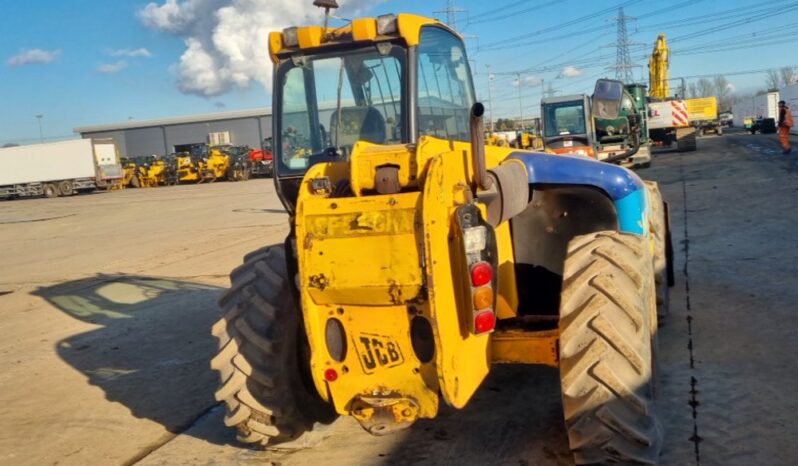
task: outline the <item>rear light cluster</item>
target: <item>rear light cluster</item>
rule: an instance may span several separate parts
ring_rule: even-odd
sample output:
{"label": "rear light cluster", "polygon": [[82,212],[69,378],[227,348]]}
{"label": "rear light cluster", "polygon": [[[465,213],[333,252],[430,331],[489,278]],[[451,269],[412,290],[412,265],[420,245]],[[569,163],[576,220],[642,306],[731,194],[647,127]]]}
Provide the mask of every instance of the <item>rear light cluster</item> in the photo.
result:
{"label": "rear light cluster", "polygon": [[480,225],[463,229],[463,237],[470,278],[472,310],[472,333],[479,334],[490,332],[494,330],[496,323],[496,319],[494,310],[495,294],[493,286],[495,282],[494,269],[490,262],[484,260],[483,256],[488,244],[488,232],[486,226]]}

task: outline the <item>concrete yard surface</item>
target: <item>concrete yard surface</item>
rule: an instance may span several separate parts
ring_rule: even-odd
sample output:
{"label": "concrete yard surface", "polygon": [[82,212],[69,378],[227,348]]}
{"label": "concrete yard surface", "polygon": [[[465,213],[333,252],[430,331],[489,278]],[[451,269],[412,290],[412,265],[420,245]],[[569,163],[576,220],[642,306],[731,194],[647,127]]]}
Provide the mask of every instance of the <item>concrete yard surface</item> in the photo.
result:
{"label": "concrete yard surface", "polygon": [[[228,284],[227,275],[248,251],[284,241],[289,220],[275,194],[271,178],[243,182],[119,191],[61,198],[0,202],[0,311],[0,418],[0,464],[17,465],[233,465],[237,464],[330,465],[573,465],[562,420],[558,370],[544,367],[507,365],[495,367],[465,410],[443,407],[437,419],[419,421],[406,431],[373,438],[348,417],[322,427],[288,449],[256,451],[236,443],[234,431],[223,426],[224,407],[212,398],[218,379],[208,365],[217,348],[209,329],[220,313],[215,300]],[[697,153],[658,149],[651,168],[638,171],[641,177],[658,181],[670,206],[677,283],[670,291],[670,314],[659,328],[659,411],[666,433],[662,465],[792,465],[798,462],[798,398],[793,393],[798,381],[795,359],[798,343],[798,244],[794,239],[798,216],[798,154],[782,156],[773,137],[732,132],[699,139]]]}

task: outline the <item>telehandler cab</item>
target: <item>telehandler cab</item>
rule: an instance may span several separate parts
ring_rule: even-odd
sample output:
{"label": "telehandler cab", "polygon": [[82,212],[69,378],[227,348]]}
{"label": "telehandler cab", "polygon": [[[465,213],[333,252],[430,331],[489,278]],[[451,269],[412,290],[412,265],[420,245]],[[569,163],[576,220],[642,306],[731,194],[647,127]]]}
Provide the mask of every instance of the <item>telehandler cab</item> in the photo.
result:
{"label": "telehandler cab", "polygon": [[[436,417],[440,401],[460,409],[466,405],[495,363],[543,364],[560,368],[565,423],[576,463],[657,463],[662,437],[654,402],[657,313],[655,267],[665,260],[664,206],[655,185],[647,186],[630,170],[582,157],[554,156],[503,147],[484,147],[483,106],[477,102],[462,37],[437,20],[409,14],[390,15],[357,19],[342,27],[315,26],[293,27],[269,35],[270,56],[274,63],[273,126],[276,191],[290,216],[290,232],[284,243],[254,251],[231,274],[232,288],[219,300],[225,314],[212,328],[221,348],[211,364],[222,380],[215,397],[227,405],[226,425],[237,427],[240,441],[266,447],[298,438],[319,423],[330,423],[339,415],[353,416],[368,432],[379,435],[410,426],[415,419]],[[315,0],[317,5],[334,9],[333,0]]]}

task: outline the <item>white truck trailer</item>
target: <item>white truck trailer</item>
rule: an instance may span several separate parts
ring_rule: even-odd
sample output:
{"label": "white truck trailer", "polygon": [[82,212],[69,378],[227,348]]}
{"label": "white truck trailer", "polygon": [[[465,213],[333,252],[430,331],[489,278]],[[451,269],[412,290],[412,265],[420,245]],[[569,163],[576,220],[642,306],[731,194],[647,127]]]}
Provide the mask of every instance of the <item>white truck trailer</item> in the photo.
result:
{"label": "white truck trailer", "polygon": [[77,192],[91,191],[97,188],[107,188],[121,182],[123,172],[116,144],[113,139],[81,139],[53,143],[19,146],[0,149],[0,199],[8,199],[27,196],[44,196],[48,198],[71,195]]}
{"label": "white truck trailer", "polygon": [[[780,96],[781,100],[784,100],[792,113],[794,118],[794,120],[798,121],[798,83],[782,88],[780,91]],[[798,134],[798,127],[794,125],[791,129],[791,134]]]}
{"label": "white truck trailer", "polygon": [[779,92],[767,92],[767,93],[755,96],[754,99],[754,117],[761,117],[765,119],[771,118],[777,121],[778,119],[778,110]]}
{"label": "white truck trailer", "polygon": [[735,126],[741,126],[753,134],[757,132],[768,133],[775,133],[778,119],[778,104],[780,93],[777,91],[771,91],[749,98],[744,99],[733,106],[733,112],[735,116]]}

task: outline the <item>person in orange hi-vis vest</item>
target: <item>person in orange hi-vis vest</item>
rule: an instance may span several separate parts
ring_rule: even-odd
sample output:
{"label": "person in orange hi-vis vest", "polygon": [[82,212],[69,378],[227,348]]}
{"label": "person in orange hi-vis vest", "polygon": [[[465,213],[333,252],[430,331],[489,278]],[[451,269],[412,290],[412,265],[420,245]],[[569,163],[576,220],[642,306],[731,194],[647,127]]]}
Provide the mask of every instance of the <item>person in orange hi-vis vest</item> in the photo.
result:
{"label": "person in orange hi-vis vest", "polygon": [[778,122],[779,130],[779,139],[783,149],[783,154],[789,154],[792,150],[789,137],[790,130],[794,123],[792,112],[784,100],[778,102],[779,114],[779,118]]}

